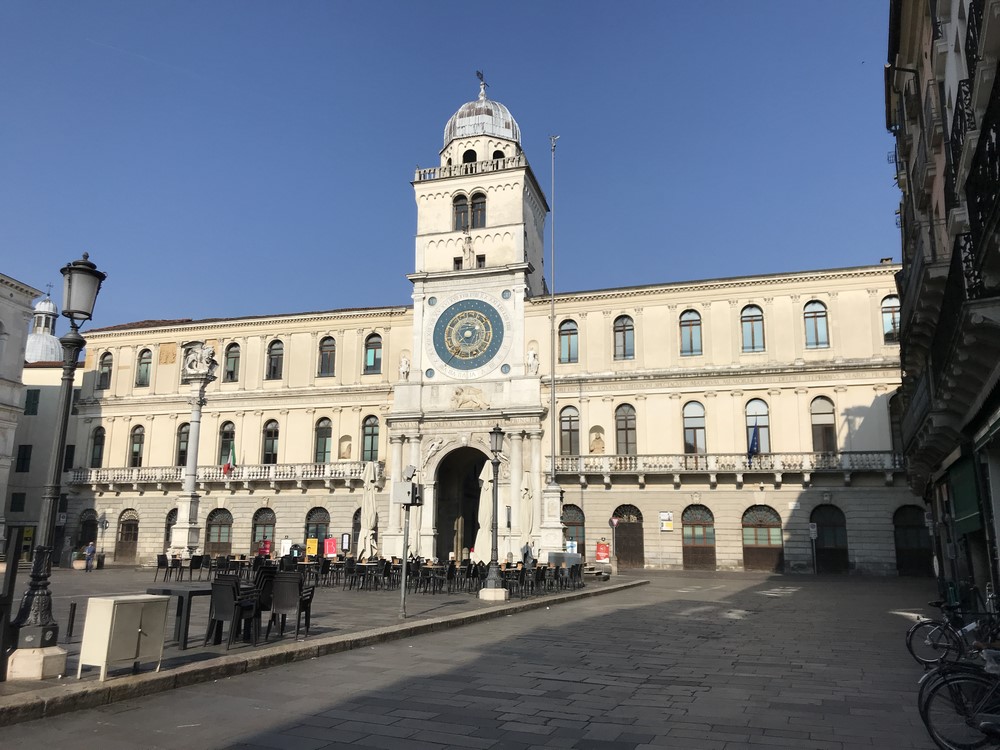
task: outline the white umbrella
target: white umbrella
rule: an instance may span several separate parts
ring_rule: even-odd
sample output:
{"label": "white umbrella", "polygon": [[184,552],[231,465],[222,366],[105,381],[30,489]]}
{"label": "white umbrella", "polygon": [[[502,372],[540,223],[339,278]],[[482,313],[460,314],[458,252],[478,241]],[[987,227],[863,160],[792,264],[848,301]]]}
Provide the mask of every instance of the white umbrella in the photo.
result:
{"label": "white umbrella", "polygon": [[361,506],[360,529],[360,534],[355,546],[359,557],[369,558],[377,553],[377,546],[374,538],[377,525],[376,493],[377,489],[377,479],[378,475],[377,466],[374,462],[366,462],[363,472],[363,490]]}
{"label": "white umbrella", "polygon": [[487,461],[480,475],[481,487],[478,516],[479,528],[476,535],[473,558],[476,561],[490,562],[492,550],[492,533],[493,489],[493,468],[491,463]]}

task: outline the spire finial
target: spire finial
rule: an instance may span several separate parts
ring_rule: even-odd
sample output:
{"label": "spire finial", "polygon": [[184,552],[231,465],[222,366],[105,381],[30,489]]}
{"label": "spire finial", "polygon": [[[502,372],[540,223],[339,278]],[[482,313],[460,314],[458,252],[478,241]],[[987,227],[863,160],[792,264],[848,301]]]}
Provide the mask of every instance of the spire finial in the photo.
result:
{"label": "spire finial", "polygon": [[46,294],[47,298],[50,298],[51,296],[52,283],[49,283],[45,285],[47,290]]}
{"label": "spire finial", "polygon": [[477,70],[476,74],[480,82],[480,87],[479,100],[486,100],[486,89],[488,85],[485,80],[484,74],[481,70]]}

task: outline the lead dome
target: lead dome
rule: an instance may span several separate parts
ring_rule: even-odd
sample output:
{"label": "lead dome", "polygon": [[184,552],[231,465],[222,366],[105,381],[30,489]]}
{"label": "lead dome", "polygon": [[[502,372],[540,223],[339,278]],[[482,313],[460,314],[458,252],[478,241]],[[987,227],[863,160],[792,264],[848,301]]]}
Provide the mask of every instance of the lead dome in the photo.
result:
{"label": "lead dome", "polygon": [[33,312],[32,331],[27,338],[25,350],[25,362],[31,363],[42,362],[57,362],[63,360],[63,350],[58,338],[54,335],[56,321],[58,317],[58,309],[48,296],[36,303]]}
{"label": "lead dome", "polygon": [[495,136],[520,143],[520,131],[519,126],[507,107],[501,103],[487,98],[485,91],[487,85],[481,81],[478,99],[462,105],[448,121],[444,130],[444,147],[457,138],[485,135]]}

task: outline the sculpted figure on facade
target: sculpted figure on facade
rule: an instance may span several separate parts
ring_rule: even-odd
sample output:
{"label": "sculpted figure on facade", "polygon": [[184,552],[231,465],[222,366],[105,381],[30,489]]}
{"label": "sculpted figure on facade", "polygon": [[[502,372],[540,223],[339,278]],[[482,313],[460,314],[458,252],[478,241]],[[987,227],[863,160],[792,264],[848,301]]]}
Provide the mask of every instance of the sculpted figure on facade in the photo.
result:
{"label": "sculpted figure on facade", "polygon": [[410,371],[410,362],[407,356],[403,355],[400,360],[399,368],[399,372],[400,380],[407,382]]}
{"label": "sculpted figure on facade", "polygon": [[422,469],[427,467],[432,458],[450,441],[444,438],[437,438],[429,443],[424,459],[421,465]]}
{"label": "sculpted figure on facade", "polygon": [[451,402],[452,406],[455,410],[466,409],[484,409],[489,408],[489,404],[481,390],[477,388],[469,386],[460,386],[455,389]]}
{"label": "sculpted figure on facade", "polygon": [[530,348],[527,353],[526,367],[528,375],[535,376],[539,373],[539,361],[537,352],[534,348]]}

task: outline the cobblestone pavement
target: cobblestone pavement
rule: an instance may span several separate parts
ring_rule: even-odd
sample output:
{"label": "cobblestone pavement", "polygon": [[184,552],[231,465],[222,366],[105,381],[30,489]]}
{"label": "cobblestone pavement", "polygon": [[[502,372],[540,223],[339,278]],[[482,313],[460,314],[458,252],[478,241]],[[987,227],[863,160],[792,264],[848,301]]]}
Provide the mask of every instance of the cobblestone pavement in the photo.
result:
{"label": "cobblestone pavement", "polygon": [[620,749],[645,748],[797,748],[843,750],[858,748],[932,748],[914,706],[919,669],[905,650],[903,636],[908,623],[935,594],[933,580],[768,576],[759,573],[642,572],[651,585],[527,612],[510,617],[262,671],[2,729],[0,746],[17,748],[27,743],[117,750],[127,748],[295,748],[522,748],[543,747]]}

